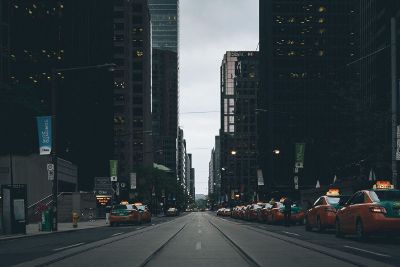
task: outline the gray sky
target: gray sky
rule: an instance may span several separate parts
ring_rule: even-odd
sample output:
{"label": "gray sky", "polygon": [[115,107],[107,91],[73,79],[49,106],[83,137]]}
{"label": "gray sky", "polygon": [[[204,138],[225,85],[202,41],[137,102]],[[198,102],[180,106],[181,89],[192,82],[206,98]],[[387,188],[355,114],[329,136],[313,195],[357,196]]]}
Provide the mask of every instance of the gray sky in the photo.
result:
{"label": "gray sky", "polygon": [[207,194],[208,166],[212,149],[214,145],[214,138],[218,133],[220,126],[219,112],[196,114],[184,114],[188,112],[209,111],[219,111],[220,95],[220,74],[219,69],[225,51],[235,51],[256,50],[258,42],[258,0],[180,0],[180,122],[187,144],[188,152],[193,154],[193,164],[196,171],[196,194]]}

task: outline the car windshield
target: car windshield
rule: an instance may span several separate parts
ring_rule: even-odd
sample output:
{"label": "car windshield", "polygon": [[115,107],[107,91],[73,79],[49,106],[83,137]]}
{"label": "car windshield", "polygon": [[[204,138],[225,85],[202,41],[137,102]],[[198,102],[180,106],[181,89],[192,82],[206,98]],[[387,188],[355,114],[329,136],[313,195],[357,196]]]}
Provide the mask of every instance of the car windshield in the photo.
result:
{"label": "car windshield", "polygon": [[333,205],[339,204],[340,198],[338,197],[327,197],[327,200],[328,204]]}
{"label": "car windshield", "polygon": [[378,190],[374,191],[370,191],[370,195],[372,199],[374,202],[389,201],[400,201],[400,190]]}
{"label": "car windshield", "polygon": [[112,209],[118,210],[127,209],[128,209],[127,205],[115,205]]}
{"label": "car windshield", "polygon": [[138,210],[142,210],[142,211],[146,210],[146,206],[144,205],[136,205],[136,207]]}

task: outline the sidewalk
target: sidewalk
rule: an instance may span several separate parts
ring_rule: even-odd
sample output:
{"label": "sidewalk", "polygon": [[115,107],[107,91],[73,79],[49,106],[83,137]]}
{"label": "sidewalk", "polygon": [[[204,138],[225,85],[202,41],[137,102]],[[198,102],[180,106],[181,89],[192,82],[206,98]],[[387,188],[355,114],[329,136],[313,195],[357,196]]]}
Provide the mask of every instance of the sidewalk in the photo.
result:
{"label": "sidewalk", "polygon": [[72,222],[68,223],[58,223],[58,230],[57,232],[53,232],[39,231],[39,225],[37,224],[32,224],[26,225],[26,234],[4,235],[0,234],[0,240],[4,240],[11,239],[20,238],[38,235],[53,234],[51,233],[64,232],[75,231],[93,228],[108,226],[109,225],[106,225],[105,219],[98,219],[94,221],[78,222],[78,227],[73,229]]}

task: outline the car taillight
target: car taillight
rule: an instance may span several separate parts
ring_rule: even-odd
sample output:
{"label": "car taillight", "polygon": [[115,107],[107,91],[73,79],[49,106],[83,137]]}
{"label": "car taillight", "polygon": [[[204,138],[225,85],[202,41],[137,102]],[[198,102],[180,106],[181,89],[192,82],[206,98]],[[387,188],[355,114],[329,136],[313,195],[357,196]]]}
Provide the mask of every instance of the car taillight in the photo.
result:
{"label": "car taillight", "polygon": [[336,209],[332,207],[325,207],[324,211],[325,210],[327,212],[332,212],[336,213]]}
{"label": "car taillight", "polygon": [[369,210],[374,213],[381,213],[386,214],[387,212],[385,208],[384,207],[374,206],[372,207],[370,207]]}

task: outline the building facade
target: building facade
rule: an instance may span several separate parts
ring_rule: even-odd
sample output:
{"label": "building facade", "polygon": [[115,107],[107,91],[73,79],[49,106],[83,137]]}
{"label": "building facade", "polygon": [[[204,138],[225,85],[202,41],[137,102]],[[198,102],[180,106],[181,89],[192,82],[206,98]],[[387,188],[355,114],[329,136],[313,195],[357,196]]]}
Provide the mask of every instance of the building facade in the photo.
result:
{"label": "building facade", "polygon": [[[259,143],[258,164],[263,173],[267,190],[269,194],[275,191],[284,194],[294,193],[294,176],[298,176],[300,188],[314,186],[317,180],[324,184],[332,181],[338,167],[353,162],[348,157],[346,151],[350,145],[347,135],[352,123],[349,114],[345,113],[344,100],[353,87],[357,87],[357,73],[346,66],[350,62],[358,58],[357,39],[357,1],[300,1],[264,0],[260,2],[260,66],[261,87],[258,97],[258,107]],[[295,169],[295,143],[305,143],[304,168]]]}
{"label": "building facade", "polygon": [[[114,61],[117,65],[114,74],[114,158],[118,160],[119,174],[120,177],[127,180],[130,174],[135,172],[140,169],[153,166],[153,152],[151,136],[152,129],[151,122],[151,39],[150,16],[148,4],[147,0],[136,0],[130,1],[120,0],[114,2]],[[140,187],[142,177],[138,177],[138,186]]]}
{"label": "building facade", "polygon": [[[7,125],[0,133],[0,154],[28,155],[32,153],[38,153],[38,143],[35,116],[51,115],[51,85],[53,78],[57,93],[56,107],[57,117],[57,155],[75,164],[78,168],[78,189],[88,191],[93,189],[93,177],[108,175],[108,161],[112,156],[112,74],[104,69],[93,69],[58,72],[54,78],[51,73],[52,69],[99,65],[112,62],[112,3],[95,0],[83,1],[16,1],[6,0],[1,2],[1,39],[0,100],[0,125]],[[98,149],[100,143],[103,149]]]}
{"label": "building facade", "polygon": [[152,117],[153,123],[152,130],[154,150],[162,153],[154,153],[154,162],[164,165],[173,170],[177,169],[177,146],[179,115],[178,65],[178,55],[179,47],[178,43],[179,23],[179,0],[149,0],[149,7],[151,15],[152,29],[152,52],[153,50],[152,69],[153,74],[152,81]]}
{"label": "building facade", "polygon": [[258,190],[256,176],[256,171],[257,149],[256,145],[257,137],[257,124],[256,119],[257,97],[259,85],[259,74],[258,76],[259,63],[258,52],[252,51],[228,51],[224,56],[221,67],[221,101],[220,105],[221,115],[220,144],[220,168],[226,170],[221,173],[221,194],[225,196],[225,200],[232,204],[235,201],[244,202],[252,200],[257,194]]}

